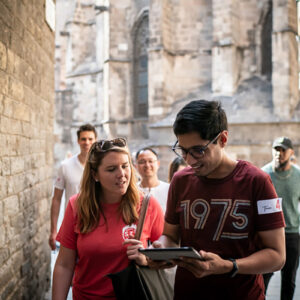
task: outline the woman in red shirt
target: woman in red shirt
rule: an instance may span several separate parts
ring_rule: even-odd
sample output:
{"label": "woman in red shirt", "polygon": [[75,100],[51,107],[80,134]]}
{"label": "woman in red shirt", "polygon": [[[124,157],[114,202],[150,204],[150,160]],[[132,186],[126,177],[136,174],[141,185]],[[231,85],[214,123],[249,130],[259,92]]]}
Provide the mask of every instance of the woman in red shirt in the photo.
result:
{"label": "woman in red shirt", "polygon": [[156,200],[152,197],[150,200],[143,231],[140,241],[133,239],[136,227],[142,197],[136,185],[136,180],[130,154],[128,150],[124,139],[120,138],[112,140],[101,140],[93,144],[89,153],[82,179],[80,193],[71,197],[59,232],[56,239],[61,243],[60,251],[54,269],[52,294],[53,300],[66,299],[71,282],[73,277],[73,283],[72,287],[73,299],[115,299],[112,284],[107,274],[120,271],[128,266],[130,259],[141,265],[147,265],[145,257],[138,252],[138,248],[147,247],[148,240],[155,241],[162,233],[164,220],[162,209]]}

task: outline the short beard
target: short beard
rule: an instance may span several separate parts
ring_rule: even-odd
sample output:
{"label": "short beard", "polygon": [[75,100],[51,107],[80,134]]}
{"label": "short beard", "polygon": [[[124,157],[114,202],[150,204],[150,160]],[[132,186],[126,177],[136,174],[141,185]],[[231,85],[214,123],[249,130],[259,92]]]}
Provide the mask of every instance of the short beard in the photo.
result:
{"label": "short beard", "polygon": [[279,161],[275,161],[274,163],[274,167],[276,171],[284,171],[284,170],[287,165],[289,161],[289,159],[281,163]]}

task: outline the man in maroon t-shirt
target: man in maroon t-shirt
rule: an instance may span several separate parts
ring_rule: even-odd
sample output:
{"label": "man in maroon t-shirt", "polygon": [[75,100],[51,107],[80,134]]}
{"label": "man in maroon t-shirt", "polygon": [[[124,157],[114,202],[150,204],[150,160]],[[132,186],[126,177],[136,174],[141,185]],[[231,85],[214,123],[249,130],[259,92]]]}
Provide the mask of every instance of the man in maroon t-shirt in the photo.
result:
{"label": "man in maroon t-shirt", "polygon": [[[224,149],[228,140],[228,130],[226,114],[219,103],[214,101],[197,100],[189,103],[178,113],[173,127],[177,140],[172,150],[179,156],[184,158],[189,166],[175,175],[170,186],[163,234],[158,241],[153,243],[153,247],[164,247],[193,246],[205,260],[202,261],[190,258],[183,258],[174,262],[178,267],[175,283],[175,294],[174,299],[221,299],[240,300],[265,299],[264,286],[261,274],[280,270],[285,263],[284,222],[281,205],[281,200],[277,195],[268,175],[248,162],[234,160],[227,155]],[[168,263],[149,262],[154,267],[166,268]]]}

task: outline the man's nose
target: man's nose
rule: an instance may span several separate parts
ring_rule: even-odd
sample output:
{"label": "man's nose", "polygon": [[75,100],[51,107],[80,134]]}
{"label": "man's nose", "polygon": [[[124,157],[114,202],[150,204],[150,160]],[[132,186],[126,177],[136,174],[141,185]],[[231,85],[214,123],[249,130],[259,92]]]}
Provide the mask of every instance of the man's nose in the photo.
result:
{"label": "man's nose", "polygon": [[191,154],[192,153],[188,152],[185,158],[185,160],[187,164],[192,166],[194,164],[198,162]]}

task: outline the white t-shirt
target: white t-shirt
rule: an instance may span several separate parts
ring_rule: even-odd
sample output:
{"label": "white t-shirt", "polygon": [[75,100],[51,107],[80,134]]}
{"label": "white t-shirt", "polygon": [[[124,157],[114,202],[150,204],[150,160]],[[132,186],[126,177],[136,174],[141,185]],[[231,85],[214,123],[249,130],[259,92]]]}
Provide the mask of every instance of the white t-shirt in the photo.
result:
{"label": "white t-shirt", "polygon": [[54,187],[61,190],[65,190],[65,205],[64,210],[65,210],[69,200],[71,196],[78,193],[79,191],[80,183],[84,168],[82,164],[80,162],[78,158],[78,155],[74,155],[74,156],[70,158],[63,161],[60,166],[58,171],[58,175],[55,181]]}
{"label": "white t-shirt", "polygon": [[167,199],[168,197],[169,183],[159,180],[159,185],[155,187],[149,188],[148,187],[146,188],[141,187],[140,183],[138,184],[141,191],[146,194],[150,193],[153,197],[157,199],[157,200],[160,204],[165,214],[166,209]]}

